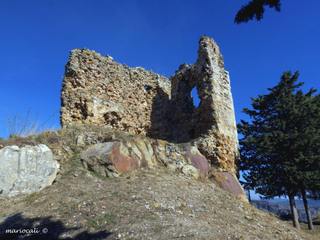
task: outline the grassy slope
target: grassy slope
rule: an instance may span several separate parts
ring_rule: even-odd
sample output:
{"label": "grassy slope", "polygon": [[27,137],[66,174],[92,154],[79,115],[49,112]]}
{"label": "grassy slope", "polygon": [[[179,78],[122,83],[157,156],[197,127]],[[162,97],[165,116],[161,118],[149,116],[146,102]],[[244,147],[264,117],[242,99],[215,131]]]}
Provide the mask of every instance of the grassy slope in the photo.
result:
{"label": "grassy slope", "polygon": [[[20,226],[25,222],[33,223],[36,216],[40,222],[40,227],[47,226],[49,232],[41,238],[50,240],[49,235],[54,239],[69,236],[73,239],[195,239],[233,239],[284,239],[288,240],[297,239],[320,239],[315,236],[297,231],[291,227],[290,223],[283,222],[271,215],[258,210],[248,204],[240,202],[208,181],[197,181],[175,173],[169,172],[163,169],[151,170],[143,170],[118,178],[108,179],[93,175],[82,168],[78,158],[74,158],[72,164],[64,166],[64,172],[53,185],[38,193],[27,196],[23,196],[8,200],[0,200],[0,218],[4,219],[8,216],[21,213],[7,223],[11,226],[20,219]],[[90,232],[96,232],[96,237],[91,237]],[[0,228],[4,228],[4,224],[0,224]],[[71,227],[77,227],[71,231]]]}

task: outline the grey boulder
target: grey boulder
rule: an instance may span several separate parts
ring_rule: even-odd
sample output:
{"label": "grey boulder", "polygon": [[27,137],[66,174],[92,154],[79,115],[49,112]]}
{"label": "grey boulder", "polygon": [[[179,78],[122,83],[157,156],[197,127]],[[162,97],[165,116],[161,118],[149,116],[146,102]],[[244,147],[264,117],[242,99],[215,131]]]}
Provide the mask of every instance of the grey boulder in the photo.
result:
{"label": "grey boulder", "polygon": [[9,197],[15,196],[21,194],[28,194],[39,191],[52,184],[56,177],[59,168],[59,164],[53,157],[52,151],[45,145],[40,144],[35,146],[29,146],[19,147],[14,145],[5,147],[0,150],[0,196]]}

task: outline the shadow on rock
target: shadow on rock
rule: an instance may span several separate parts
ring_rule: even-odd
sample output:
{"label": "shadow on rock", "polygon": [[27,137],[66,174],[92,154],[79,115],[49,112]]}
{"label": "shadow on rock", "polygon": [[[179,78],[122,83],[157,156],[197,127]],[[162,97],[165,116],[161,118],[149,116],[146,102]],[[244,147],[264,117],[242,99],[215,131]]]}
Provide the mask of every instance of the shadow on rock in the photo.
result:
{"label": "shadow on rock", "polygon": [[107,239],[112,233],[105,231],[101,231],[93,233],[86,231],[81,231],[80,228],[76,227],[69,228],[64,225],[62,221],[58,220],[53,220],[52,217],[34,218],[28,218],[24,217],[21,213],[17,213],[17,214],[10,216],[3,220],[0,224],[0,239],[3,240],[7,239],[14,240],[22,239],[27,240],[37,240],[48,239],[57,240],[61,239],[66,240],[100,240]]}

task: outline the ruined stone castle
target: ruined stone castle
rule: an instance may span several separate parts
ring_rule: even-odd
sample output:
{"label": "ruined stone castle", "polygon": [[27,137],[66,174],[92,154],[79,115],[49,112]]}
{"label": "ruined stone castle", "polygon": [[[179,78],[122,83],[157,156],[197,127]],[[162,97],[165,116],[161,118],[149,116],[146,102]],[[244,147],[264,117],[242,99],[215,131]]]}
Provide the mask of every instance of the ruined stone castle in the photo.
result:
{"label": "ruined stone castle", "polygon": [[[118,63],[108,56],[102,56],[96,52],[85,49],[76,49],[71,52],[66,68],[62,93],[61,123],[63,127],[74,124],[89,124],[109,126],[117,130],[124,131],[134,135],[141,135],[176,143],[182,143],[189,142],[197,146],[201,153],[210,161],[211,165],[235,173],[235,160],[238,155],[238,144],[233,103],[228,72],[224,68],[224,62],[219,48],[212,38],[204,36],[199,40],[198,58],[194,64],[183,64],[170,79],[160,75],[143,69],[139,67],[133,68]],[[194,106],[191,92],[194,87],[199,94],[200,102],[198,107]]]}

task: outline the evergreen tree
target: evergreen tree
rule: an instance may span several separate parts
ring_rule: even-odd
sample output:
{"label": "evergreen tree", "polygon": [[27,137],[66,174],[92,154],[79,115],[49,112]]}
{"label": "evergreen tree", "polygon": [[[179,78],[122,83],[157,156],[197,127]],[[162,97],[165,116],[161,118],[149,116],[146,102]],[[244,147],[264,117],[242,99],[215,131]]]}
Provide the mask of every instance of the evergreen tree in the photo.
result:
{"label": "evergreen tree", "polygon": [[314,95],[315,90],[312,89],[305,94],[299,89],[304,83],[298,83],[298,73],[292,74],[286,71],[283,75],[279,84],[269,90],[268,94],[252,99],[252,110],[248,109],[243,110],[251,118],[251,122],[243,121],[238,125],[239,131],[243,137],[240,141],[241,160],[239,166],[247,183],[246,186],[253,188],[259,193],[269,198],[277,196],[288,196],[294,225],[295,227],[299,228],[298,216],[294,198],[298,195],[301,195],[305,201],[306,211],[308,209],[305,191],[318,189],[317,182],[320,170],[319,165],[320,134],[319,133],[319,97]]}
{"label": "evergreen tree", "polygon": [[300,154],[297,158],[297,166],[299,171],[299,175],[298,175],[300,191],[301,195],[304,205],[308,222],[308,226],[311,231],[313,228],[312,218],[309,209],[307,198],[308,192],[319,191],[320,187],[320,99],[319,95],[317,96],[311,96],[316,90],[311,90],[303,98],[301,93],[298,97],[303,101],[301,105],[302,107],[300,114],[300,120],[298,126],[300,134],[299,144],[297,148]]}
{"label": "evergreen tree", "polygon": [[258,22],[259,21],[263,18],[263,16],[265,10],[265,6],[267,6],[271,8],[275,8],[275,10],[280,11],[280,7],[281,5],[280,0],[251,0],[248,4],[244,5],[237,13],[235,19],[235,23],[240,24],[238,23],[247,22],[255,18]]}

